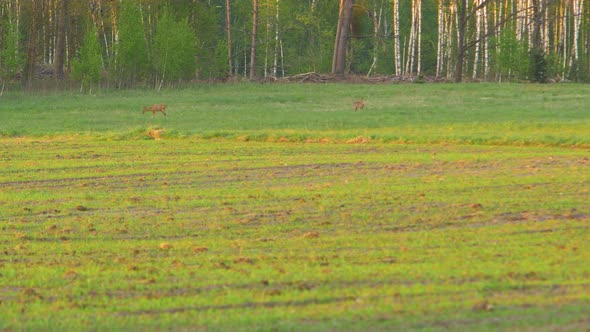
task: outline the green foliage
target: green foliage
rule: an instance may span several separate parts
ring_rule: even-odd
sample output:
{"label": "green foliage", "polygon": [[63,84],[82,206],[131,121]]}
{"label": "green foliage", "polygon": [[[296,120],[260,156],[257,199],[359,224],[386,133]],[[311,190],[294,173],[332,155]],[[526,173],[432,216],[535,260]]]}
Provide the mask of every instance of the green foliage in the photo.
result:
{"label": "green foliage", "polygon": [[558,76],[559,76],[559,69],[561,66],[561,57],[556,53],[551,50],[546,54],[547,68],[547,77],[550,78],[554,78]]}
{"label": "green foliage", "polygon": [[529,65],[529,56],[526,43],[517,39],[513,28],[509,27],[503,29],[499,40],[494,37],[491,42],[491,47],[494,51],[494,57],[495,61],[496,73],[500,76],[502,81],[509,81],[515,78],[522,79],[527,79],[531,73]]}
{"label": "green foliage", "polygon": [[[209,4],[204,1],[199,1],[195,4],[190,4],[194,10],[193,20],[189,23],[194,32],[197,47],[195,49],[196,65],[198,78],[207,79],[219,77],[224,77],[228,74],[227,61],[227,51],[224,53],[220,50],[221,44],[227,44],[227,38],[225,29],[215,29],[220,26],[224,26],[225,18],[225,2],[217,0],[218,5]],[[250,1],[231,1],[233,7],[239,4],[250,4]],[[240,28],[233,26],[234,33],[234,41],[239,38],[235,33]],[[216,57],[221,55],[221,59]],[[186,16],[186,13],[181,14]],[[227,46],[222,47],[227,48]]]}
{"label": "green foliage", "polygon": [[421,72],[426,75],[433,76],[436,74],[437,51],[437,35],[438,27],[437,20],[432,19],[437,17],[438,0],[422,0],[422,16],[423,18],[421,31],[422,35],[421,44]]}
{"label": "green foliage", "polygon": [[147,77],[149,66],[148,52],[141,12],[139,6],[133,1],[122,1],[118,25],[118,29],[119,39],[116,47],[115,64],[116,75],[119,85],[124,86],[134,85],[137,81]]}
{"label": "green foliage", "polygon": [[97,29],[93,27],[86,32],[82,45],[79,50],[78,58],[72,60],[72,77],[77,80],[81,81],[83,86],[89,87],[92,84],[99,83],[102,65],[101,51],[97,36]]}
{"label": "green foliage", "polygon": [[[529,80],[538,81],[557,77],[578,82],[590,80],[590,61],[588,49],[590,14],[589,6],[585,6],[577,19],[573,18],[575,6],[569,6],[567,0],[549,1],[542,10],[541,29],[549,35],[544,46],[546,67],[540,54],[531,53],[533,26],[519,26],[523,19],[533,22],[535,9],[517,13],[516,0],[506,1],[501,7],[494,1],[484,1],[476,14],[477,3],[466,0],[465,50],[459,53],[458,32],[459,14],[464,2],[447,0],[421,0],[420,29],[420,53],[408,51],[414,0],[354,0],[351,30],[352,34],[346,66],[347,73],[364,76],[370,69],[372,74],[395,75],[394,42],[399,41],[401,48],[399,56],[405,66],[410,55],[420,60],[421,73],[427,77],[435,75],[437,60],[442,59],[442,70],[450,79],[456,71],[457,57],[462,56],[461,68],[464,75],[476,68],[480,78],[507,81]],[[169,81],[195,77],[203,80],[224,78],[230,66],[234,75],[249,77],[252,24],[252,0],[231,0],[230,22],[226,22],[226,0],[95,0],[91,1],[69,1],[67,8],[67,64],[83,43],[85,21],[97,25],[106,77],[118,87],[129,87],[163,80]],[[289,76],[310,72],[327,73],[331,71],[340,0],[259,0],[258,58],[257,74],[268,73],[280,48],[279,72]],[[37,68],[49,66],[56,47],[56,23],[61,0],[26,1],[0,0],[0,76],[3,80],[18,75],[35,80],[45,76]],[[173,48],[166,48],[165,43],[176,42],[176,34],[160,32],[156,37],[156,30],[174,29],[164,21],[172,17],[173,22],[185,22],[194,37],[194,70],[177,70],[179,63],[169,63],[165,56]],[[474,55],[480,36],[476,36],[478,18],[485,13],[490,44],[486,58]],[[393,31],[393,3],[399,6],[400,30],[396,37]],[[439,30],[446,35],[439,38],[446,46],[438,51]],[[14,62],[28,59],[28,71],[22,71],[23,64]],[[233,38],[228,48],[228,31]],[[274,38],[278,30],[280,41]],[[572,54],[576,48],[579,54]]]}
{"label": "green foliage", "polygon": [[347,63],[349,68],[348,73],[358,75],[366,75],[371,67],[373,57],[372,38],[362,38],[360,39],[351,39],[349,42],[349,50],[347,56]]}
{"label": "green foliage", "polygon": [[161,85],[164,80],[172,80],[185,79],[194,77],[195,65],[195,54],[196,50],[195,43],[195,37],[186,20],[176,22],[172,16],[166,11],[159,21],[156,32],[153,39],[152,52],[152,62]]}
{"label": "green foliage", "polygon": [[547,72],[548,66],[544,51],[542,48],[533,48],[529,51],[530,63],[530,80],[534,82],[543,83],[547,82]]}
{"label": "green foliage", "polygon": [[209,74],[213,77],[220,78],[226,77],[228,74],[228,55],[227,44],[225,40],[220,40],[217,45],[215,49],[213,66],[208,70]]}
{"label": "green foliage", "polygon": [[585,62],[583,58],[573,61],[569,69],[568,79],[575,82],[588,82],[590,78],[588,70],[588,65],[583,62]]}
{"label": "green foliage", "polygon": [[18,32],[12,19],[9,16],[3,27],[5,29],[0,29],[0,33],[5,30],[4,36],[0,36],[2,40],[2,44],[0,44],[0,80],[4,81],[12,78],[21,70],[24,63],[22,57],[21,53],[18,48]]}
{"label": "green foliage", "polygon": [[330,72],[332,63],[334,42],[334,38],[338,15],[338,1],[317,1],[315,10],[309,11],[309,4],[303,1],[291,0],[281,4],[282,8],[281,17],[283,45],[286,62],[285,64],[287,75],[305,72]]}

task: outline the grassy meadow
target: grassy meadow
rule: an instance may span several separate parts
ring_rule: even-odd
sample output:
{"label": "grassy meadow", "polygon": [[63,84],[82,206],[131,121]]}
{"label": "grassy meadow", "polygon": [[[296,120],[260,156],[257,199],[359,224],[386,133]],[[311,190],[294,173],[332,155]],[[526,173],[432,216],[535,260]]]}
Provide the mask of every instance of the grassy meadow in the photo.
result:
{"label": "grassy meadow", "polygon": [[[44,94],[5,93],[0,104],[0,330],[128,330],[253,331],[510,330],[579,331],[590,325],[590,111],[590,85],[447,84],[367,85],[335,84],[229,84],[200,85],[182,90],[99,91],[95,96],[64,92]],[[143,106],[155,103],[168,104],[167,116],[140,113]],[[367,104],[363,111],[352,112],[352,101],[363,96]]]}
{"label": "grassy meadow", "polygon": [[[146,128],[164,128],[170,137],[229,138],[241,137],[246,140],[269,141],[285,138],[293,142],[325,138],[339,141],[362,135],[384,142],[422,143],[451,143],[517,145],[537,144],[558,145],[590,145],[588,130],[590,123],[590,86],[570,84],[558,85],[474,84],[469,85],[437,84],[360,85],[344,84],[229,84],[225,85],[199,85],[191,89],[167,91],[142,90],[103,92],[96,95],[58,93],[32,96],[22,93],[7,94],[0,101],[0,136],[45,136],[86,134],[116,139],[143,138]],[[152,117],[151,113],[141,114],[142,107],[157,103],[167,103],[169,116]],[[367,102],[364,112],[352,112],[352,101],[362,97]]]}

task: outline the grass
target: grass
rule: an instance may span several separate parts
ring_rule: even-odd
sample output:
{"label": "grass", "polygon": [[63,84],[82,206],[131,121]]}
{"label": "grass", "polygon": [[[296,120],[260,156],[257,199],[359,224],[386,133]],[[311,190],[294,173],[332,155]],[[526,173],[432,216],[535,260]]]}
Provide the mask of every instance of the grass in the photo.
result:
{"label": "grass", "polygon": [[[335,140],[344,140],[361,135],[385,141],[398,141],[420,143],[447,142],[487,144],[507,144],[590,145],[587,129],[590,125],[588,106],[590,102],[590,87],[586,85],[518,85],[514,84],[434,85],[378,85],[314,84],[304,85],[282,84],[268,85],[246,84],[224,85],[199,85],[190,89],[158,92],[137,90],[132,91],[104,92],[97,95],[57,94],[29,96],[17,93],[3,97],[0,107],[0,134],[7,136],[31,136],[85,134],[127,139],[140,136],[149,128],[155,127],[167,129],[167,136],[208,138],[212,137],[245,138],[251,140],[275,140],[282,137],[296,141],[327,138]],[[153,117],[149,114],[141,114],[142,106],[155,103],[167,103],[169,116]],[[362,112],[352,112],[351,101],[363,96],[367,102],[367,109]]]}
{"label": "grass", "polygon": [[[574,102],[589,88],[581,85],[374,85],[219,85],[153,95],[152,91],[131,91],[94,96],[64,95],[9,96],[0,103],[3,136],[0,140],[0,330],[310,330],[583,330],[590,315],[590,253],[588,241],[590,214],[590,160],[588,156],[588,111]],[[139,106],[170,99],[168,117],[142,117]],[[347,99],[364,95],[369,105],[364,113],[353,113]],[[166,128],[163,140],[146,139],[147,128]],[[432,116],[410,114],[411,105],[422,103]],[[489,103],[476,103],[486,95],[499,99]],[[75,110],[98,116],[79,119]],[[194,106],[188,102],[196,95],[202,96]],[[361,135],[372,140],[350,140]],[[520,94],[525,101],[509,100]],[[448,100],[463,100],[456,107]]]}

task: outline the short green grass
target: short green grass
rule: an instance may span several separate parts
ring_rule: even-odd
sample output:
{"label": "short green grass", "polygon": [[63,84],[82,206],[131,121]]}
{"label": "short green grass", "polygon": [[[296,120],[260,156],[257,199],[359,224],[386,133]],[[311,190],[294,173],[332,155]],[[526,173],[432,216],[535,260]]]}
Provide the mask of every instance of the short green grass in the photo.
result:
{"label": "short green grass", "polygon": [[[578,85],[217,85],[155,94],[150,91],[109,92],[96,96],[70,94],[13,96],[0,100],[1,129],[0,153],[0,330],[277,330],[284,331],[449,330],[584,330],[590,315],[590,204],[589,114],[577,100],[587,98],[589,87]],[[141,115],[140,106],[158,102],[170,104],[168,117]],[[356,96],[364,96],[368,107],[361,113],[353,113],[350,104]],[[147,130],[158,127],[166,130],[161,140],[148,139]]]}
{"label": "short green grass", "polygon": [[[226,85],[198,85],[189,89],[155,91],[151,90],[107,91],[94,95],[60,93],[30,96],[19,93],[7,94],[0,99],[0,136],[79,134],[128,139],[143,134],[148,127],[166,128],[168,136],[183,137],[241,137],[252,140],[271,140],[283,137],[293,141],[327,138],[343,140],[355,135],[363,135],[384,141],[424,143],[442,142],[502,144],[590,145],[588,130],[590,126],[590,85],[567,84],[563,85],[483,84],[462,85],[448,84],[419,85],[281,84],[230,84]],[[141,114],[142,106],[163,102],[168,105],[168,117]],[[352,102],[361,97],[365,98],[367,106],[363,112],[352,112]]]}

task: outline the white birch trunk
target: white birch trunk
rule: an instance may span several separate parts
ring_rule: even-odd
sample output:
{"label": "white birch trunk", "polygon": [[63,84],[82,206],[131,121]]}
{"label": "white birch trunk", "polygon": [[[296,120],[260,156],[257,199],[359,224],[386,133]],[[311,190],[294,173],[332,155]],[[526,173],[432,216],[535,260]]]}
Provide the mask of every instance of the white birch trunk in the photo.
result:
{"label": "white birch trunk", "polygon": [[[475,38],[480,40],[476,43],[475,48],[474,55],[473,70],[472,79],[477,79],[479,61],[481,50],[481,43],[482,45],[481,36],[481,31],[482,11],[480,10],[476,12],[476,21],[475,25],[476,31]],[[478,7],[482,0],[474,0],[474,6]]]}
{"label": "white birch trunk", "polygon": [[252,32],[252,38],[250,50],[251,51],[250,62],[250,79],[252,80],[256,78],[256,54],[257,42],[258,20],[258,15],[259,7],[258,0],[253,0],[253,8],[252,19],[253,23]]}
{"label": "white birch trunk", "polygon": [[373,25],[374,29],[373,34],[374,32],[373,39],[374,37],[373,48],[373,60],[368,72],[367,73],[367,77],[369,77],[372,71],[376,70],[378,61],[379,39],[379,33],[381,25],[382,12],[383,8],[382,5],[377,12],[377,5],[378,4],[374,3],[373,12]]}
{"label": "white birch trunk", "polygon": [[533,8],[533,4],[532,0],[527,0],[526,3],[527,8],[526,23],[525,22],[527,29],[529,50],[532,48],[535,43],[533,40],[533,32],[534,28],[533,27],[535,23],[535,11],[531,8]]}
{"label": "white birch trunk", "polygon": [[399,8],[399,0],[393,0],[393,27],[394,49],[394,54],[395,74],[398,76],[402,76],[400,43]]}
{"label": "white birch trunk", "polygon": [[[447,26],[445,34],[446,48],[446,57],[447,57],[446,61],[447,65],[446,76],[447,79],[451,79],[454,71],[452,59],[453,55],[452,51],[453,29],[453,23],[457,23],[456,3],[451,3],[448,14],[447,19]],[[454,35],[458,38],[458,33]],[[454,31],[457,32],[457,30]]]}
{"label": "white birch trunk", "polygon": [[563,46],[563,51],[562,55],[563,59],[562,66],[562,79],[565,79],[566,75],[566,71],[568,55],[567,50],[568,40],[567,35],[568,37],[568,33],[567,20],[566,16],[567,8],[566,10],[567,3],[563,3],[562,8],[562,13],[561,18],[562,22],[561,41],[560,41]]}
{"label": "white birch trunk", "polygon": [[412,11],[410,32],[408,40],[407,55],[405,69],[405,75],[408,76],[412,73],[413,70],[415,49],[416,21],[416,17],[415,12],[416,2],[417,0],[412,0],[411,3],[411,13]]}
{"label": "white birch trunk", "polygon": [[411,27],[408,45],[408,57],[406,60],[406,75],[411,75],[415,73],[418,75],[420,74],[421,42],[421,0],[412,0],[412,12]]}
{"label": "white birch trunk", "polygon": [[437,52],[436,73],[436,77],[440,77],[442,70],[444,58],[443,52],[444,42],[444,18],[442,1],[439,1],[438,6],[438,24],[437,47]]}
{"label": "white birch trunk", "polygon": [[574,65],[578,61],[579,57],[579,49],[578,45],[580,25],[581,25],[583,9],[583,4],[582,0],[572,0],[573,10],[573,30],[572,45],[573,49],[571,58],[570,67]]}
{"label": "white birch trunk", "polygon": [[417,65],[416,74],[419,75],[421,74],[421,29],[422,15],[421,4],[422,0],[417,0],[417,53],[417,60],[416,58]]}
{"label": "white birch trunk", "polygon": [[[265,53],[264,60],[264,78],[268,77],[269,72],[268,67],[269,47],[269,43],[267,41],[265,44],[265,50],[264,55]],[[266,36],[264,37],[268,40],[269,39],[271,23],[270,22],[270,18],[267,17],[266,32]]]}
{"label": "white birch trunk", "polygon": [[285,72],[284,67],[285,69],[284,62],[284,55],[282,39],[279,40],[280,44],[280,50],[281,68],[281,77],[285,77]]}
{"label": "white birch trunk", "polygon": [[544,2],[541,3],[543,3],[544,13],[544,18],[542,23],[543,27],[542,29],[543,33],[543,38],[542,38],[545,51],[548,53],[549,51],[550,46],[549,37],[550,36],[549,29],[549,23],[548,25],[549,17],[549,10],[545,8]]}

